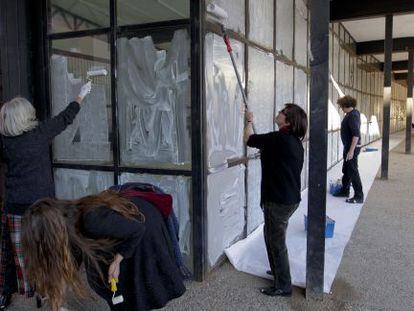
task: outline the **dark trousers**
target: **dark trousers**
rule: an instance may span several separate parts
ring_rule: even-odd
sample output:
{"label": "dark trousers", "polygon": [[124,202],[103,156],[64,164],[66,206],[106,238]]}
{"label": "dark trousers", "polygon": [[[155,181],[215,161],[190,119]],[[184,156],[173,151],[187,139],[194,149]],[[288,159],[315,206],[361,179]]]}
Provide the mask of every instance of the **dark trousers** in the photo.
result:
{"label": "dark trousers", "polygon": [[278,204],[269,202],[263,204],[264,218],[265,222],[264,227],[264,236],[270,267],[274,277],[274,286],[283,290],[290,291],[292,286],[291,283],[291,278],[289,264],[288,253],[286,243],[286,232],[288,224],[288,220],[300,204],[288,205]]}
{"label": "dark trousers", "polygon": [[362,185],[358,169],[358,156],[360,152],[360,148],[356,147],[355,150],[353,159],[346,161],[347,151],[343,153],[343,162],[342,171],[343,175],[342,180],[342,189],[345,191],[349,191],[351,183],[355,193],[355,197],[359,198],[363,198],[363,194]]}

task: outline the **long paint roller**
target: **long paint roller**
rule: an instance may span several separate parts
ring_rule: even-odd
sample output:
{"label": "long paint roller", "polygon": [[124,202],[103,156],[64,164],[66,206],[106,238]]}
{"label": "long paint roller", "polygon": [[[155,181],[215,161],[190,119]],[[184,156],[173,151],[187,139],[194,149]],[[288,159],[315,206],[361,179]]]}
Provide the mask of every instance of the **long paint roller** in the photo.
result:
{"label": "long paint roller", "polygon": [[108,73],[106,69],[95,69],[91,70],[88,70],[87,72],[86,79],[91,82],[93,77],[102,76],[107,76]]}
{"label": "long paint roller", "polygon": [[[246,94],[242,84],[241,80],[236,64],[234,57],[233,52],[231,45],[230,40],[223,23],[228,17],[227,12],[223,9],[215,4],[211,3],[206,6],[207,12],[214,17],[219,21],[221,25],[222,35],[232,62],[233,67],[236,75],[239,87],[241,91],[246,111],[250,111],[248,107],[248,102]],[[255,127],[252,122],[253,132],[256,133]]]}

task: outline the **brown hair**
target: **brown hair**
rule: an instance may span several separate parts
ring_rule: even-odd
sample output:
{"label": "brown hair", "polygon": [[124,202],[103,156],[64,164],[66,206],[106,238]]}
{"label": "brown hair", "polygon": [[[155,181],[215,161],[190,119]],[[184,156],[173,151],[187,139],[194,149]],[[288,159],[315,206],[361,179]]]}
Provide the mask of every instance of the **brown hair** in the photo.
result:
{"label": "brown hair", "polygon": [[22,246],[25,257],[27,274],[30,281],[36,288],[37,292],[47,297],[52,308],[56,309],[64,300],[68,287],[78,296],[82,298],[90,297],[79,273],[79,265],[75,258],[77,254],[82,256],[85,261],[94,268],[104,282],[103,274],[99,266],[99,262],[109,263],[106,259],[118,241],[105,239],[89,239],[82,234],[80,221],[83,215],[100,206],[105,206],[119,213],[128,218],[132,218],[138,221],[145,221],[144,216],[132,202],[111,191],[105,191],[93,196],[89,196],[73,201],[67,201],[48,199],[43,199],[36,202],[26,211],[22,226]]}
{"label": "brown hair", "polygon": [[286,117],[286,122],[290,123],[289,127],[291,134],[295,136],[301,140],[303,140],[306,134],[307,130],[308,123],[307,116],[306,112],[299,106],[295,104],[291,103],[286,103],[283,112]]}
{"label": "brown hair", "polygon": [[354,98],[348,95],[342,97],[337,100],[337,104],[342,108],[355,108],[357,105],[357,100]]}

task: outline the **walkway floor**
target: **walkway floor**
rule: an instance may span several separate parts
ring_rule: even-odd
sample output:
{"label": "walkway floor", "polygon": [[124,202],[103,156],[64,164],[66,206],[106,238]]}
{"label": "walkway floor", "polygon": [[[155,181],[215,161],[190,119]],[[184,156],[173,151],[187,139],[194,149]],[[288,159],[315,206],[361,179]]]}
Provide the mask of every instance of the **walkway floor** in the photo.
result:
{"label": "walkway floor", "polygon": [[[164,310],[330,310],[414,310],[414,225],[414,189],[412,180],[414,175],[414,153],[410,155],[404,154],[404,142],[390,153],[389,172],[389,180],[376,179],[368,195],[359,219],[345,252],[330,295],[325,295],[323,302],[306,301],[303,289],[295,288],[292,298],[274,298],[261,295],[257,289],[268,284],[266,280],[237,271],[227,262],[213,272],[204,283],[188,283],[188,291],[184,296],[170,303]],[[99,301],[94,302],[86,301],[81,302],[71,301],[68,306],[70,310],[88,311],[107,310],[106,306]],[[34,310],[34,302],[17,298],[9,310],[13,311]]]}

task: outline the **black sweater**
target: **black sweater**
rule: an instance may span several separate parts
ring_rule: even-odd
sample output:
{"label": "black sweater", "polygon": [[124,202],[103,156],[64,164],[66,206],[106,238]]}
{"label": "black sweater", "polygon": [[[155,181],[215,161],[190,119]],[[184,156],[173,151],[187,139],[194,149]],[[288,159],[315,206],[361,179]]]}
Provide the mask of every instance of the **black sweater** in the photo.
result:
{"label": "black sweater", "polygon": [[276,203],[289,205],[299,203],[301,200],[300,190],[301,192],[301,172],[303,167],[304,157],[304,149],[300,140],[291,134],[279,131],[263,134],[251,135],[247,143],[248,146],[260,149],[261,153],[262,180],[261,185],[261,203]]}
{"label": "black sweater", "polygon": [[5,194],[5,205],[7,214],[23,215],[27,207],[40,198],[49,197],[54,197],[54,186],[49,148],[53,138],[63,131],[68,125],[72,123],[80,109],[78,102],[72,102],[59,114],[53,118],[40,123],[37,127],[30,131],[14,137],[2,136],[2,141],[1,156],[7,167]]}

